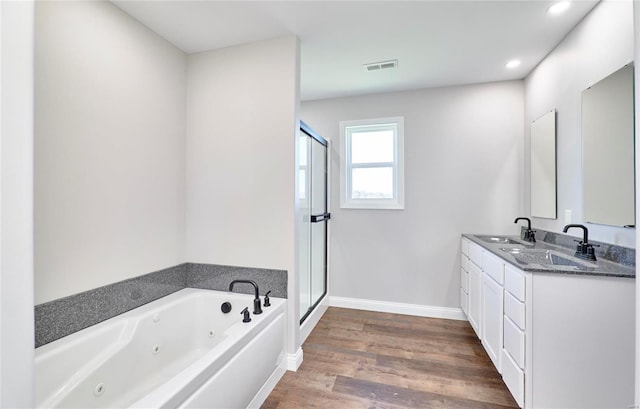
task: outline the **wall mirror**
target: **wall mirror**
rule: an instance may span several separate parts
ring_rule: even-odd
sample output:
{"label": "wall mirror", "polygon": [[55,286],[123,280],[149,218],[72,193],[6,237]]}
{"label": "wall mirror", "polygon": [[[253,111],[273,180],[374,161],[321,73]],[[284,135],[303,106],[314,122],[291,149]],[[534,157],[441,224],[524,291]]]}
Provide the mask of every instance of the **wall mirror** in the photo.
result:
{"label": "wall mirror", "polygon": [[630,63],[582,92],[583,185],[583,210],[585,222],[616,226],[630,227],[635,225],[635,215],[634,118],[633,63]]}
{"label": "wall mirror", "polygon": [[556,111],[552,110],[539,118],[532,123],[530,128],[531,197],[531,213],[532,217],[556,219],[557,215],[556,165]]}

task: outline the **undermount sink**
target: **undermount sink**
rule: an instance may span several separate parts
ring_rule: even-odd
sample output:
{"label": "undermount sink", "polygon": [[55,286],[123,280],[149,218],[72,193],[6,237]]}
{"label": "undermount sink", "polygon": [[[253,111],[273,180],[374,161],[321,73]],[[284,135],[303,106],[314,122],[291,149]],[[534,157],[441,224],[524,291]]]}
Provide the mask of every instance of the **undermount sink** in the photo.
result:
{"label": "undermount sink", "polygon": [[481,240],[489,243],[502,244],[516,244],[520,245],[525,244],[527,244],[520,241],[517,241],[505,236],[475,236],[477,237]]}
{"label": "undermount sink", "polygon": [[592,263],[583,262],[553,250],[537,249],[504,248],[499,249],[511,255],[512,255],[518,263],[525,265],[532,264],[536,264],[544,266],[560,266],[573,267],[581,269],[592,269],[598,266]]}

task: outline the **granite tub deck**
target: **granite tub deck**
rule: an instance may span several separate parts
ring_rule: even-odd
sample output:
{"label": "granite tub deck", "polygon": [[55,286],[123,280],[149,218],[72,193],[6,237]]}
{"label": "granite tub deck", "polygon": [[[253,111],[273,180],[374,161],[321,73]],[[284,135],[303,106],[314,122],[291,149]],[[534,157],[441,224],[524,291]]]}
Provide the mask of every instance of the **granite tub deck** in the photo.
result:
{"label": "granite tub deck", "polygon": [[[36,348],[161,298],[185,288],[190,288],[227,291],[232,280],[247,279],[255,281],[259,286],[261,298],[270,289],[272,297],[287,298],[287,271],[280,270],[194,263],[184,263],[172,267],[111,284],[59,299],[36,305],[34,309],[35,319],[35,344]],[[253,294],[254,290],[251,285],[239,284],[233,290],[237,293]]]}
{"label": "granite tub deck", "polygon": [[[599,276],[630,278],[635,278],[635,249],[632,249],[594,241],[589,243],[601,245],[596,250],[597,261],[593,262],[575,257],[576,237],[538,230],[536,237],[537,241],[533,243],[524,240],[519,236],[492,235],[480,234],[463,234],[464,237],[507,262],[527,272]],[[568,261],[567,265],[546,263],[542,260],[553,255]],[[507,238],[508,242],[488,242],[482,238],[492,237]],[[522,257],[518,253],[518,249],[522,250]]]}

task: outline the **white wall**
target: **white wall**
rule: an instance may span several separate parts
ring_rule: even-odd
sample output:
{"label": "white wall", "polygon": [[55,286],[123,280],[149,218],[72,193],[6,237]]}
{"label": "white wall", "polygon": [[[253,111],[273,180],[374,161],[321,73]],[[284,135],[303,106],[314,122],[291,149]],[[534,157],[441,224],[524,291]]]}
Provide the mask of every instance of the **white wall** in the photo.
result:
{"label": "white wall", "polygon": [[30,1],[15,2],[0,2],[0,70],[1,74],[0,89],[0,319],[0,408],[32,408],[34,404],[34,374],[33,283],[33,69],[33,17],[34,3]]}
{"label": "white wall", "polygon": [[[516,234],[518,230],[512,221],[520,214],[518,185],[521,178],[520,168],[523,136],[523,81],[505,82],[303,102],[301,106],[301,119],[332,143],[332,199],[330,283],[332,296],[453,308],[459,307],[459,243],[461,233]],[[405,116],[405,210],[363,210],[339,209],[340,172],[339,121],[394,116]]]}
{"label": "white wall", "polygon": [[35,55],[35,303],[40,303],[171,266],[184,262],[186,170],[185,138],[186,126],[186,55],[108,2],[38,2],[36,6]]}
{"label": "white wall", "polygon": [[294,225],[295,185],[295,157],[296,115],[298,107],[299,61],[299,45],[296,37],[283,37],[275,39],[190,55],[188,59],[187,112],[187,259],[192,262],[212,263],[288,270],[289,274],[289,291],[290,308],[297,307],[298,301],[295,261],[295,229]]}
{"label": "white wall", "polygon": [[[534,218],[534,227],[560,232],[565,224],[565,209],[572,209],[573,223],[582,223],[582,178],[581,101],[582,91],[633,60],[633,17],[631,1],[604,1],[595,7],[592,11],[532,72],[525,80],[525,166],[526,170],[524,196],[526,213],[530,214],[529,136],[530,123],[552,109],[557,109],[557,167],[558,220]],[[629,247],[635,247],[635,232],[631,229],[589,224],[589,237],[595,240],[618,244]],[[578,231],[569,231],[570,234],[582,234]]]}

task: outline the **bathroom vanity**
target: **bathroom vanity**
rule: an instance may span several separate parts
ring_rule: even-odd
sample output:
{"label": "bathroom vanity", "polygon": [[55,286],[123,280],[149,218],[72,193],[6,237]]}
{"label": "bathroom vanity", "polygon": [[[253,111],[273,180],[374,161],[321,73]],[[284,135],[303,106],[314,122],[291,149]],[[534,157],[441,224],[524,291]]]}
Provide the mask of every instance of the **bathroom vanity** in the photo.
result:
{"label": "bathroom vanity", "polygon": [[[463,235],[461,245],[461,306],[482,344],[520,407],[525,408],[631,408],[634,401],[635,314],[635,268],[629,255],[616,262],[610,261],[620,248],[602,246],[602,255],[595,263],[575,258],[571,248],[553,243],[559,235],[544,231],[536,243],[526,242],[517,236],[497,236]],[[546,234],[550,242],[544,241]]]}

